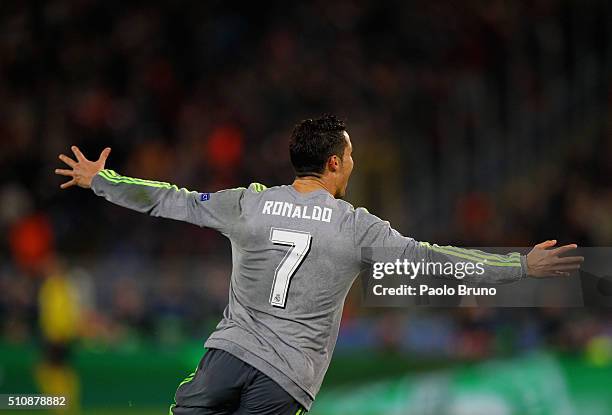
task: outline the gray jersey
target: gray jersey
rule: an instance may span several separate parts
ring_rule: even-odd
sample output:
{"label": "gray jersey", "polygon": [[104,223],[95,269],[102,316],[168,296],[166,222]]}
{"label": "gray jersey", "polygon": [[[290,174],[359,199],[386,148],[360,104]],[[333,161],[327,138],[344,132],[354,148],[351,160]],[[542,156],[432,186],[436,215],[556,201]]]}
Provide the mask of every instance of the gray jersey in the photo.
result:
{"label": "gray jersey", "polygon": [[322,190],[302,194],[289,185],[267,188],[260,184],[208,194],[188,191],[167,183],[130,178],[118,174],[111,170],[103,170],[93,179],[92,188],[95,193],[116,204],[152,215],[184,221],[218,230],[231,241],[233,262],[228,305],[218,326],[205,343],[205,347],[222,349],[238,357],[270,377],[308,409],[320,388],[336,343],[344,300],[353,282],[365,265],[361,248],[384,247],[390,258],[406,258],[411,261],[431,261],[452,262],[494,257],[483,276],[487,282],[502,282],[518,280],[525,275],[525,258],[515,254],[494,256],[477,251],[420,243],[395,231],[387,222]]}

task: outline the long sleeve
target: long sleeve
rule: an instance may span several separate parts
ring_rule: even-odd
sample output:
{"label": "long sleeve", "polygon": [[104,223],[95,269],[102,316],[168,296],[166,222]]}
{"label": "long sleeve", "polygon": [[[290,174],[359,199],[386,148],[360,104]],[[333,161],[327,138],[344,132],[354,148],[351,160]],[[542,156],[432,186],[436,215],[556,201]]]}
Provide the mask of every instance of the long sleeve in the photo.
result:
{"label": "long sleeve", "polygon": [[[440,246],[426,242],[420,242],[402,235],[390,226],[389,222],[384,221],[369,213],[364,208],[357,208],[355,212],[355,245],[362,262],[368,264],[375,262],[393,262],[405,259],[413,263],[434,264],[447,264],[454,269],[458,269],[458,264],[463,266],[471,262],[474,272],[464,277],[465,283],[505,283],[519,280],[527,275],[526,257],[514,252],[506,255],[494,254],[472,249],[467,249],[450,246]],[[450,277],[446,275],[435,274],[439,276]]]}
{"label": "long sleeve", "polygon": [[241,214],[240,202],[245,188],[240,188],[220,191],[213,193],[201,193],[178,187],[169,183],[122,176],[112,170],[106,169],[99,172],[92,181],[92,189],[94,193],[117,205],[150,215],[188,222],[203,227],[213,228],[228,235]]}

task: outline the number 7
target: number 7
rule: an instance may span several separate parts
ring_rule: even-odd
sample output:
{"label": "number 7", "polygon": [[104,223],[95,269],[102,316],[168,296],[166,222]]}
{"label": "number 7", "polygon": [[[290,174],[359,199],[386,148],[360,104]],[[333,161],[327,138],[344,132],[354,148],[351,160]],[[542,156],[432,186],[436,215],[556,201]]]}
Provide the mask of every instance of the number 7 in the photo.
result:
{"label": "number 7", "polygon": [[310,249],[312,237],[310,233],[276,228],[271,228],[270,239],[272,243],[291,247],[276,269],[269,301],[272,306],[283,308],[285,307],[288,288],[291,279],[308,254]]}

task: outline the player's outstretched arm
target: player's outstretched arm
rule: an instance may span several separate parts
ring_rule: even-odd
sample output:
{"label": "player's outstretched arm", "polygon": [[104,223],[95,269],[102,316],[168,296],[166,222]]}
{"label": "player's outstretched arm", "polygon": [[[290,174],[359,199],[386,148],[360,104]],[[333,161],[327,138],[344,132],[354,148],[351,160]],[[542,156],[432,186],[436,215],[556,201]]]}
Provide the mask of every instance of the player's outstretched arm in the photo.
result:
{"label": "player's outstretched arm", "polygon": [[515,252],[504,254],[495,254],[478,250],[420,242],[402,235],[391,227],[388,222],[368,213],[365,209],[358,208],[355,212],[356,245],[364,262],[392,262],[398,259],[406,259],[414,263],[423,262],[444,267],[448,264],[453,264],[453,270],[458,266],[462,268],[468,263],[472,263],[472,268],[477,268],[484,272],[475,272],[465,276],[467,282],[504,283],[515,281],[527,276],[534,277],[568,276],[570,272],[579,269],[584,258],[580,256],[562,256],[576,249],[577,245],[571,244],[555,248],[556,240],[545,241],[537,245],[526,255]]}
{"label": "player's outstretched arm", "polygon": [[477,263],[485,270],[482,275],[474,274],[469,278],[477,282],[484,282],[493,283],[510,282],[527,276],[534,277],[548,277],[569,276],[571,272],[579,269],[584,258],[580,256],[569,256],[561,257],[561,255],[569,253],[577,248],[577,244],[570,244],[555,248],[557,240],[549,240],[536,245],[527,255],[522,255],[516,252],[505,254],[494,254],[478,250],[461,248],[450,246],[440,246],[423,242],[418,242],[418,247],[413,251],[416,256],[423,258],[427,261],[442,262],[470,262]]}
{"label": "player's outstretched arm", "polygon": [[221,191],[211,194],[191,191],[166,182],[153,181],[119,175],[115,171],[105,168],[105,163],[110,152],[110,147],[103,150],[97,162],[88,160],[76,146],[71,146],[76,160],[62,154],[58,157],[71,168],[69,169],[56,169],[54,173],[70,177],[71,180],[61,185],[62,189],[76,186],[92,189],[96,195],[101,196],[113,203],[140,212],[155,216],[184,221],[198,225],[212,228],[228,234],[231,227],[240,213],[240,200],[244,189],[236,189]]}

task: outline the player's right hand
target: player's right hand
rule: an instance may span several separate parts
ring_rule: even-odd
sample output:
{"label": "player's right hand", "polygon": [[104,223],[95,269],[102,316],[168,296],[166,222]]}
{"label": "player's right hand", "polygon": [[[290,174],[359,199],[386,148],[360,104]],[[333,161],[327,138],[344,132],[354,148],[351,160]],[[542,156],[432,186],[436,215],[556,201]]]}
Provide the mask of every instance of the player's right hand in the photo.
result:
{"label": "player's right hand", "polygon": [[72,178],[69,182],[63,183],[60,187],[65,189],[76,185],[83,188],[90,188],[93,178],[99,171],[104,169],[105,162],[111,150],[109,147],[105,148],[101,153],[97,161],[89,161],[76,146],[72,146],[71,149],[76,157],[77,161],[63,154],[59,154],[59,159],[68,165],[71,169],[56,169],[55,173],[59,175],[68,176]]}
{"label": "player's right hand", "polygon": [[534,277],[569,276],[571,271],[580,269],[580,264],[584,261],[584,257],[580,256],[574,256],[560,257],[561,254],[571,251],[577,248],[577,244],[571,244],[552,249],[547,249],[553,247],[558,242],[555,240],[549,240],[536,245],[527,256],[528,275]]}

